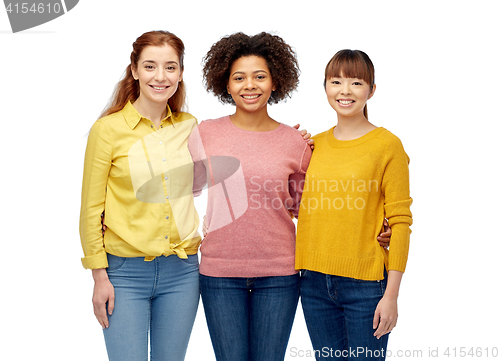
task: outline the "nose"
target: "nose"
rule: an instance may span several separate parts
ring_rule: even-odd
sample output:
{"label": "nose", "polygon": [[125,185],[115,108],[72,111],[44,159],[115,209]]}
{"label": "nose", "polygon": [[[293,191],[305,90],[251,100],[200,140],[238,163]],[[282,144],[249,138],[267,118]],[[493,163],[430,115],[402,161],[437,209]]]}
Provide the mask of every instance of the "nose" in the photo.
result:
{"label": "nose", "polygon": [[161,82],[165,81],[167,77],[166,76],[166,71],[162,67],[158,67],[156,72],[155,75],[155,80],[159,82]]}
{"label": "nose", "polygon": [[351,94],[350,89],[350,84],[347,82],[343,82],[341,90],[341,94],[344,95],[349,95]]}
{"label": "nose", "polygon": [[253,89],[254,87],[254,79],[252,77],[248,77],[247,79],[246,77],[245,84],[245,89]]}

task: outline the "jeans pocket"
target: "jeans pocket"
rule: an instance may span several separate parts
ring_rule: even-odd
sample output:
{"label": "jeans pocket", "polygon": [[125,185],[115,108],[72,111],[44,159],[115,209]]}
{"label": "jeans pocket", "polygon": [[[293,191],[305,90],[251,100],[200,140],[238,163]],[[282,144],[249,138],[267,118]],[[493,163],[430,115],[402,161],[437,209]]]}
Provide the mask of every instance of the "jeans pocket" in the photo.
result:
{"label": "jeans pocket", "polygon": [[128,258],[116,256],[107,253],[108,263],[107,273],[114,272],[120,269],[125,263],[127,259]]}
{"label": "jeans pocket", "polygon": [[382,279],[383,280],[378,281],[380,285],[381,291],[381,293],[382,297],[385,293],[386,288],[387,284],[387,275],[386,278]]}
{"label": "jeans pocket", "polygon": [[188,258],[186,259],[180,259],[184,262],[191,265],[197,265],[198,263],[198,255],[196,254],[192,255],[188,255]]}

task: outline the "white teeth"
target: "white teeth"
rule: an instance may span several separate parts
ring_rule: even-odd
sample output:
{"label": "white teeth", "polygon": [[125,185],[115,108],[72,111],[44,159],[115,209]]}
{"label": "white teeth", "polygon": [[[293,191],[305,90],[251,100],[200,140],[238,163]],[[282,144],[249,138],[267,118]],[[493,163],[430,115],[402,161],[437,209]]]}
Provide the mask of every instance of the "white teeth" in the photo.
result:
{"label": "white teeth", "polygon": [[243,98],[248,99],[254,99],[260,96],[258,95],[255,95],[251,96],[242,96]]}
{"label": "white teeth", "polygon": [[353,101],[351,100],[338,100],[338,102],[344,105],[347,105],[353,103]]}
{"label": "white teeth", "polygon": [[165,87],[158,87],[152,86],[154,89],[159,90],[163,90],[167,88]]}

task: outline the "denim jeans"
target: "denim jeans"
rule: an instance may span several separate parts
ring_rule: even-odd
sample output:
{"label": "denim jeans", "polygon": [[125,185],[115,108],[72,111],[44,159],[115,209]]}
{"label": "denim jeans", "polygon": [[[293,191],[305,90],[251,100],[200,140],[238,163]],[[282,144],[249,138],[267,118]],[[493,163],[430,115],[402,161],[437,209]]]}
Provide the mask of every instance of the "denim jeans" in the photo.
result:
{"label": "denim jeans", "polygon": [[109,318],[109,327],[104,332],[109,361],[148,361],[148,345],[150,346],[151,360],[157,361],[161,360],[178,361],[184,360],[187,347],[199,302],[199,282],[198,255],[189,255],[187,259],[182,259],[175,255],[158,257],[148,263],[142,258],[123,258],[107,254],[109,266],[107,270],[108,276],[114,288],[115,296],[115,307],[113,313]]}
{"label": "denim jeans", "polygon": [[249,278],[223,278],[200,275],[200,285],[203,304],[209,331],[217,361],[283,361],[298,302],[300,277],[296,274],[289,276],[280,276]]}
{"label": "denim jeans", "polygon": [[306,270],[302,272],[300,292],[304,316],[315,354],[316,360],[328,359],[339,360],[385,360],[388,338],[387,334],[378,339],[374,336],[373,319],[376,308],[385,291],[387,277],[380,281],[367,281],[344,277],[328,275],[312,271]]}

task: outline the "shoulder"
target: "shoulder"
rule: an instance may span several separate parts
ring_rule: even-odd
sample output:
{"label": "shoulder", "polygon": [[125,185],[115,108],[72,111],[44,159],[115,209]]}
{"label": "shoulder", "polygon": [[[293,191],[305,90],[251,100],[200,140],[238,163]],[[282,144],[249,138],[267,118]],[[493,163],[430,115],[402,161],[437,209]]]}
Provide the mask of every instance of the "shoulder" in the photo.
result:
{"label": "shoulder", "polygon": [[328,133],[329,132],[333,130],[330,129],[328,130],[327,130],[323,132],[313,136],[312,138],[316,141],[325,139]]}
{"label": "shoulder", "polygon": [[283,157],[290,157],[298,162],[300,169],[306,170],[309,163],[312,151],[308,142],[309,141],[304,139],[300,131],[290,126],[281,123],[274,136],[274,142],[277,147],[279,147],[280,152]]}
{"label": "shoulder", "polygon": [[280,122],[280,126],[278,130],[279,132],[282,136],[287,138],[287,140],[293,142],[293,144],[307,144],[307,142],[303,137],[300,131],[290,126]]}
{"label": "shoulder", "polygon": [[286,134],[291,136],[300,135],[301,138],[300,131],[286,124],[282,123],[280,123],[280,131],[284,134]]}
{"label": "shoulder", "polygon": [[197,119],[191,114],[186,112],[176,112],[172,113],[172,119],[174,123],[177,123],[185,121],[197,123]]}
{"label": "shoulder", "polygon": [[116,127],[116,125],[124,122],[123,117],[118,114],[119,112],[102,117],[96,120],[93,124],[88,134],[88,144],[94,144],[97,142],[101,143],[103,142],[108,143],[112,143],[112,139],[114,138],[113,131]]}
{"label": "shoulder", "polygon": [[380,142],[384,144],[384,153],[390,158],[397,158],[406,159],[409,163],[409,158],[405,150],[401,141],[398,137],[388,130],[382,127],[381,130],[376,137]]}
{"label": "shoulder", "polygon": [[104,116],[99,119],[94,123],[93,128],[100,129],[106,129],[108,132],[113,133],[119,129],[123,129],[126,125],[128,128],[127,121],[127,105],[125,107],[118,111],[108,115]]}
{"label": "shoulder", "polygon": [[214,134],[219,135],[223,127],[227,126],[224,121],[228,116],[215,119],[210,119],[201,121],[197,126],[195,126],[190,136],[190,142],[192,143],[196,141],[201,141],[202,137],[204,140],[211,139],[218,139],[218,137],[211,136]]}
{"label": "shoulder", "polygon": [[115,129],[116,125],[122,123],[124,119],[123,115],[118,112],[105,116],[96,120],[91,127],[90,134],[110,134],[114,128]]}
{"label": "shoulder", "polygon": [[329,132],[332,132],[332,129],[330,129],[315,135],[312,138],[314,142],[314,153],[318,153],[328,151],[332,149],[327,143],[328,143],[327,137]]}
{"label": "shoulder", "polygon": [[120,110],[120,111],[110,114],[98,119],[94,124],[94,125],[98,124],[104,126],[112,126],[117,123],[122,122],[125,120],[124,113],[123,115],[123,110]]}
{"label": "shoulder", "polygon": [[395,135],[393,133],[386,129],[381,127],[375,138],[383,142],[389,147],[398,147],[402,148],[403,146],[401,140]]}
{"label": "shoulder", "polygon": [[199,129],[205,131],[215,130],[219,130],[222,128],[227,127],[228,123],[227,124],[228,116],[224,116],[219,118],[213,119],[207,119],[200,122],[198,126]]}
{"label": "shoulder", "polygon": [[215,126],[220,125],[224,123],[228,120],[229,116],[226,115],[215,119],[209,119],[203,120],[200,124],[200,125],[204,124],[206,126]]}

